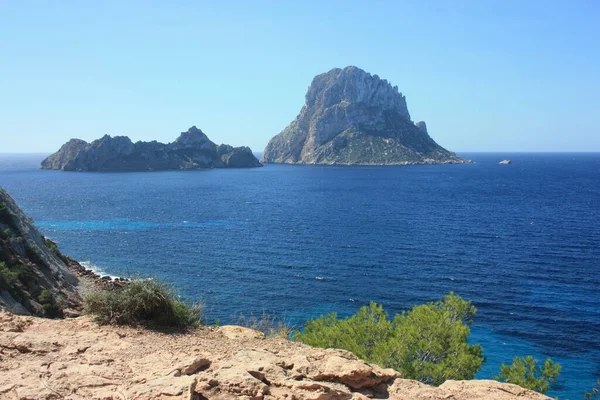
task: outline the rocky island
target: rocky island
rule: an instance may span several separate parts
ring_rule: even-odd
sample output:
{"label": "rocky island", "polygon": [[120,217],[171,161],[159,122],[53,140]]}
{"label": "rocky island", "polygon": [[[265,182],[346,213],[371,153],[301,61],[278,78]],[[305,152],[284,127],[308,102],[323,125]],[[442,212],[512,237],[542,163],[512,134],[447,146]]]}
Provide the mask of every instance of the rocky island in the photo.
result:
{"label": "rocky island", "polygon": [[72,139],[63,145],[58,151],[42,161],[41,168],[68,171],[135,171],[158,170],[186,170],[210,168],[242,168],[259,167],[263,165],[256,159],[249,147],[234,147],[227,145],[217,145],[213,142],[196,126],[192,126],[187,132],[183,132],[173,143],[164,144],[156,141],[146,142],[139,141],[134,143],[126,136],[120,136],[112,137],[107,135],[90,143],[79,139]]}
{"label": "rocky island", "polygon": [[261,161],[267,163],[368,165],[450,164],[459,164],[469,162],[440,146],[429,136],[425,122],[412,122],[408,111],[405,97],[391,84],[354,66],[350,66],[343,69],[336,68],[315,77],[305,96],[305,103],[296,119],[280,133],[271,139],[264,151]]}

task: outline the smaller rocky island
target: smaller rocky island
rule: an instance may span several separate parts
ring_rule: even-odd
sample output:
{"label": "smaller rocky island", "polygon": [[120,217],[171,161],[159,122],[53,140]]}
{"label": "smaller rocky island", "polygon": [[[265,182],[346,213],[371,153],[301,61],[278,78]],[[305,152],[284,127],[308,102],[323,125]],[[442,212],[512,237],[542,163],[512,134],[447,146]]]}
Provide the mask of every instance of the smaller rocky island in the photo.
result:
{"label": "smaller rocky island", "polygon": [[507,159],[503,160],[498,163],[501,165],[506,165],[511,164],[511,160]]}
{"label": "smaller rocky island", "polygon": [[134,143],[126,136],[120,136],[112,137],[107,135],[90,143],[79,139],[72,139],[63,145],[59,150],[42,161],[41,168],[46,169],[69,171],[144,171],[167,170],[188,170],[212,168],[249,168],[262,166],[249,147],[233,147],[225,144],[217,145],[213,142],[196,126],[192,126],[188,131],[184,132],[172,143],[164,144],[156,141],[146,142],[139,141]]}

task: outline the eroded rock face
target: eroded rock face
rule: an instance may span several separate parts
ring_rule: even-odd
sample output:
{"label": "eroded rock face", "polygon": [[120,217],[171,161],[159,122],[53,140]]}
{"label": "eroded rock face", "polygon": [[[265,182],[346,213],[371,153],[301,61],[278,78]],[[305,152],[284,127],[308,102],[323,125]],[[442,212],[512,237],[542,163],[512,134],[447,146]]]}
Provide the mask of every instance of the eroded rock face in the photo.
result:
{"label": "eroded rock face", "polygon": [[81,302],[78,287],[80,280],[68,266],[54,243],[43,237],[34,225],[32,220],[25,215],[7,192],[0,188],[0,260],[2,272],[0,279],[0,310],[5,309],[18,314],[31,314],[52,317],[62,317],[64,311],[80,308]]}
{"label": "eroded rock face", "polygon": [[412,123],[405,99],[396,86],[391,86],[387,81],[353,66],[342,69],[337,68],[315,77],[305,96],[305,104],[296,119],[279,134],[271,139],[264,152],[261,162],[272,163],[329,164],[353,164],[368,165],[373,164],[394,165],[448,163],[465,163],[466,161],[438,145],[428,134],[424,122]]}
{"label": "eroded rock face", "polygon": [[194,126],[187,131],[182,133],[174,142],[167,144],[160,143],[156,141],[133,143],[128,137],[122,136],[111,137],[107,135],[90,143],[77,139],[72,139],[61,147],[59,151],[51,155],[42,162],[41,168],[68,171],[124,171],[223,168],[231,167],[235,168],[260,167],[261,165],[248,147],[234,147],[226,145],[217,146],[199,129]]}
{"label": "eroded rock face", "polygon": [[314,348],[280,338],[265,339],[248,329],[203,327],[187,333],[167,333],[124,327],[99,326],[86,317],[62,320],[47,320],[31,317],[22,317],[0,312],[0,398],[45,399],[96,399],[111,400],[124,399],[217,400],[221,399],[266,400],[338,400],[345,399],[448,400],[549,400],[546,396],[512,385],[489,381],[448,381],[438,388],[410,380],[401,379],[395,371],[366,363],[344,350]]}
{"label": "eroded rock face", "polygon": [[343,350],[329,349],[316,349],[297,345],[274,352],[266,349],[241,349],[235,352],[230,359],[198,375],[195,391],[208,399],[239,395],[263,399],[295,398],[300,399],[352,399],[355,393],[361,391],[366,394],[380,395],[381,385],[391,384],[398,375],[395,371],[368,364],[356,358],[353,354]]}

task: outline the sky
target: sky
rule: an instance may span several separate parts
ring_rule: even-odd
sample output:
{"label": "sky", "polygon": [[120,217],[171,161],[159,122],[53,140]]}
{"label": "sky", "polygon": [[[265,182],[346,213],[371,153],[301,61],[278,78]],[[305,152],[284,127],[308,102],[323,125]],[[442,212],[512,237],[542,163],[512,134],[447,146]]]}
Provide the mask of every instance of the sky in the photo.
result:
{"label": "sky", "polygon": [[299,113],[312,78],[333,68],[354,65],[391,82],[405,95],[412,120],[426,120],[430,135],[441,145],[453,151],[600,151],[600,1],[507,0],[341,1],[336,0],[304,1],[54,1],[0,0],[0,153],[52,153],[72,137],[91,141],[106,134],[128,136],[133,140],[171,141],[194,124],[217,143],[250,146],[253,151],[262,151],[271,137],[285,128]]}

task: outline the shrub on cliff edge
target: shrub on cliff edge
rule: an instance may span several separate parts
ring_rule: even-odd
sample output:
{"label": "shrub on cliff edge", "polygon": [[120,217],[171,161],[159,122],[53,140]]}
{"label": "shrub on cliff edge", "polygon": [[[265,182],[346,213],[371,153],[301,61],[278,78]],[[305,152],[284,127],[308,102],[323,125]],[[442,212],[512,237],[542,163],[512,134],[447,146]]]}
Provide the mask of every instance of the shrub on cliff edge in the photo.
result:
{"label": "shrub on cliff edge", "polygon": [[295,339],[315,347],[347,349],[364,360],[386,367],[391,367],[401,372],[404,378],[415,379],[428,384],[438,385],[449,379],[461,380],[472,379],[484,362],[482,348],[477,345],[469,345],[467,341],[470,331],[469,326],[476,311],[475,306],[450,292],[443,300],[413,307],[410,311],[397,315],[391,321],[381,306],[373,303],[360,309],[357,313],[347,319],[338,319],[336,314],[332,313],[307,322],[304,331],[295,333]]}
{"label": "shrub on cliff edge", "polygon": [[500,381],[515,384],[527,389],[533,390],[541,393],[545,393],[550,389],[550,385],[555,382],[560,372],[561,368],[560,364],[553,362],[549,357],[545,361],[542,369],[538,364],[538,360],[530,356],[524,357],[514,357],[512,365],[501,364],[501,373],[493,379]]}
{"label": "shrub on cliff edge", "polygon": [[135,325],[140,325],[166,327],[186,327],[197,326],[200,322],[202,308],[197,305],[191,305],[180,300],[172,288],[165,284],[155,280],[145,280],[137,279],[129,282],[123,287],[110,290],[100,291],[89,294],[84,300],[84,308],[87,314],[91,314],[100,324]]}

